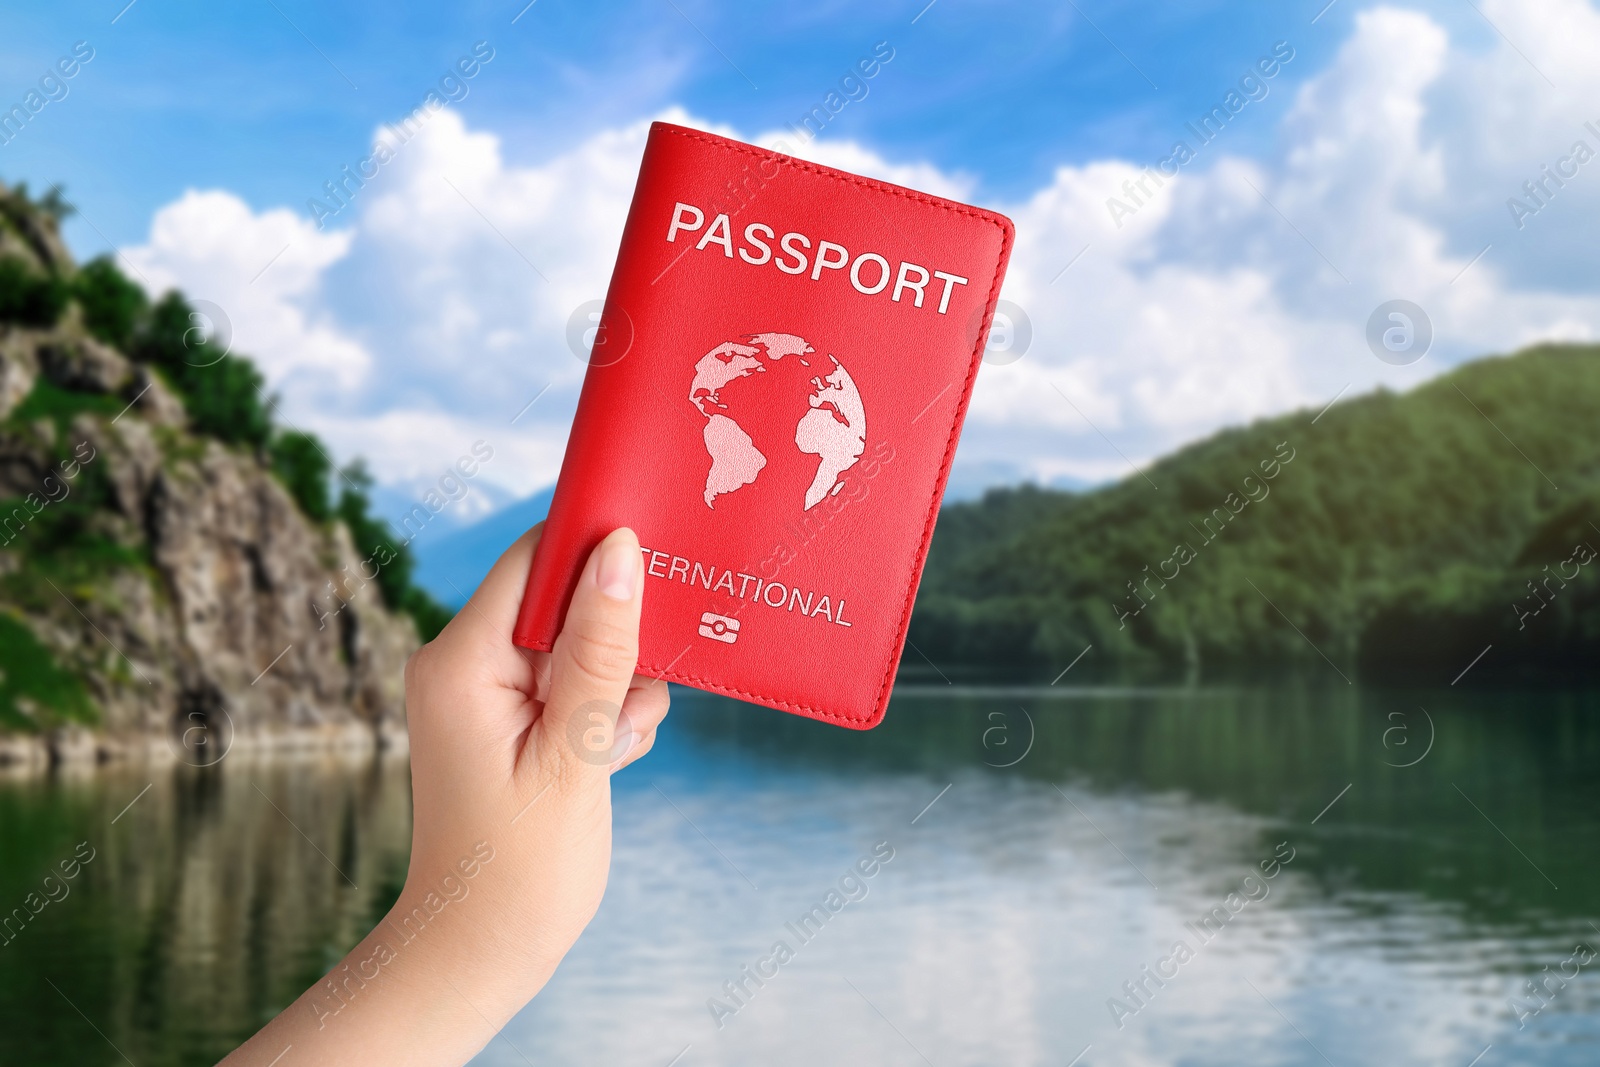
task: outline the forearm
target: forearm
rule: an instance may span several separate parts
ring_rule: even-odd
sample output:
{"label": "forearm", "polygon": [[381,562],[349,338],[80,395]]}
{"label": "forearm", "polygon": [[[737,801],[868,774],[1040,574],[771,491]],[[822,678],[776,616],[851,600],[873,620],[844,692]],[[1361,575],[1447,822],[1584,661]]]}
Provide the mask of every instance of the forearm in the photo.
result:
{"label": "forearm", "polygon": [[[664,684],[633,676],[643,574],[637,539],[626,530],[609,535],[586,564],[554,653],[524,655],[504,641],[518,611],[537,530],[518,541],[479,587],[470,605],[407,664],[406,703],[412,749],[413,845],[406,885],[393,909],[339,964],[224,1062],[236,1067],[369,1063],[451,1067],[469,1061],[544,984],[600,906],[609,867],[611,840],[610,774],[648,751],[669,703]],[[608,728],[598,750],[588,743],[598,720]]]}
{"label": "forearm", "polygon": [[434,1066],[466,1063],[544,985],[559,959],[529,961],[524,948],[509,954],[505,946],[486,942],[483,932],[491,927],[474,914],[490,894],[477,893],[452,902],[432,889],[408,887],[392,910],[345,958],[253,1038],[224,1061],[230,1067],[265,1067],[293,1046],[282,1064],[386,1063]]}

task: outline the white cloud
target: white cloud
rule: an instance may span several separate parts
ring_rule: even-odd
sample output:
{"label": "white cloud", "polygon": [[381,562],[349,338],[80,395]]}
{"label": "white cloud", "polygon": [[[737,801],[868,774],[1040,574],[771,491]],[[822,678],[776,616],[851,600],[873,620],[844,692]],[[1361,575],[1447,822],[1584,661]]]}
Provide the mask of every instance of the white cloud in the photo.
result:
{"label": "white cloud", "polygon": [[[227,191],[192,192],[158,212],[148,244],[124,253],[160,289],[175,285],[225,308],[234,321],[236,348],[259,359],[291,420],[325,437],[341,458],[364,455],[380,481],[424,487],[463,445],[485,438],[515,460],[485,470],[484,477],[509,495],[525,494],[554,481],[585,365],[567,346],[568,321],[578,307],[605,294],[651,120],[601,132],[572,150],[534,166],[509,165],[497,134],[468,128],[458,112],[443,110],[428,114],[407,138],[392,126],[374,132],[393,154],[330,221],[332,228],[320,232],[308,218],[281,208],[256,213]],[[970,180],[943,175],[926,163],[893,164],[855,144],[814,142],[802,151],[809,158],[952,196],[970,195]],[[673,108],[657,118],[739,136]],[[382,372],[364,380],[369,350],[381,353]],[[543,389],[539,402],[512,425],[511,419]],[[257,279],[262,266],[287,245],[288,249]],[[329,325],[336,307],[343,332]]]}
{"label": "white cloud", "polygon": [[332,316],[320,307],[320,282],[325,271],[348,253],[354,236],[347,232],[320,233],[311,221],[281,207],[255,214],[245,202],[227,191],[190,191],[155,214],[147,244],[122,251],[154,297],[177,286],[193,301],[207,300],[221,308],[231,322],[233,349],[251,354],[274,386],[301,370],[344,391],[359,388],[372,364],[371,354],[332,323]]}
{"label": "white cloud", "polygon": [[[960,460],[977,465],[1010,459],[1042,478],[1129,472],[1118,451],[1143,461],[1217,427],[1381,385],[1402,389],[1466,357],[1546,339],[1593,337],[1600,304],[1585,294],[1570,295],[1522,269],[1554,236],[1517,235],[1498,199],[1480,194],[1487,179],[1476,155],[1464,162],[1462,144],[1498,142],[1502,134],[1537,151],[1492,154],[1506,194],[1580,135],[1575,93],[1600,78],[1575,58],[1600,48],[1600,22],[1588,4],[1550,0],[1532,5],[1487,5],[1569,90],[1556,94],[1527,60],[1499,39],[1484,53],[1464,52],[1425,14],[1382,6],[1364,11],[1333,60],[1304,84],[1280,127],[1281,151],[1262,162],[1198,151],[1198,161],[1138,204],[1123,189],[1140,176],[1137,165],[1108,161],[1058,171],[1053,182],[1014,213],[1020,236],[1005,296],[1027,309],[1034,327],[1032,350],[1017,364],[984,368]],[[1398,296],[1426,308],[1437,331],[1431,356],[1410,368],[1392,368],[1371,357],[1362,335],[1366,318],[1378,304]],[[1106,204],[1109,196],[1138,207],[1116,227]],[[1054,275],[1086,244],[1090,248],[1065,275]],[[1082,413],[1059,401],[1052,384],[1070,396]],[[1486,209],[1494,231],[1477,239]],[[1467,269],[1485,243],[1492,253]],[[1592,187],[1600,197],[1600,163]]]}
{"label": "white cloud", "polygon": [[[1544,338],[1593,338],[1600,315],[1580,220],[1600,208],[1600,161],[1592,162],[1517,230],[1503,202],[1582,137],[1600,152],[1600,138],[1583,128],[1588,102],[1600,97],[1600,16],[1584,0],[1484,1],[1481,8],[1518,46],[1492,35],[1468,48],[1423,13],[1382,6],[1361,11],[1334,57],[1302,83],[1267,156],[1247,161],[1208,144],[1180,174],[1131,198],[1143,164],[1108,159],[1059,168],[1048,185],[1007,210],[1019,235],[1004,295],[1031,317],[1033,345],[1023,360],[981,372],[957,465],[979,479],[1004,475],[1101,481],[1219,427],[1381,385],[1403,389],[1463,358]],[[444,109],[403,145],[391,129],[377,132],[396,152],[326,232],[286,208],[255,212],[228,192],[189,193],[157,214],[149,243],[126,254],[158,287],[174,283],[229,310],[240,348],[260,358],[294,418],[327,437],[343,456],[363,453],[386,484],[426,486],[472,440],[488,439],[504,458],[483,475],[502,496],[528,493],[554,480],[584,368],[565,340],[570,315],[606,290],[649,121],[602,131],[570,150],[528,166],[507,163],[499,137]],[[976,181],[918,160],[889,160],[860,144],[766,132],[758,142],[786,140],[806,158],[962,199],[978,196]],[[1430,356],[1407,369],[1377,362],[1363,342],[1364,321],[1376,305],[1399,296],[1424,306],[1437,333]],[[658,117],[741,137],[675,109]],[[1138,206],[1117,225],[1106,208],[1110,196]],[[1236,122],[1267,121],[1248,109]]]}
{"label": "white cloud", "polygon": [[[822,165],[844,170],[951,199],[966,199],[972,195],[975,183],[969,176],[946,174],[933,165],[921,162],[892,162],[857,143],[816,138],[802,143],[792,131],[763,133],[751,139],[753,143]],[[729,130],[715,130],[730,136],[739,136]],[[700,123],[692,123],[707,129],[713,128]]]}

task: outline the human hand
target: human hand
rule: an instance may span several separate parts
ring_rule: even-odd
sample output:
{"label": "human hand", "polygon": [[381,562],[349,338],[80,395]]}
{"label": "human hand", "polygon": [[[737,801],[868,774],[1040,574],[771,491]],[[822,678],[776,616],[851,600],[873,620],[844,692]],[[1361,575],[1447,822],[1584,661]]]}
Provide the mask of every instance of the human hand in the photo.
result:
{"label": "human hand", "polygon": [[388,916],[344,961],[227,1061],[266,1064],[292,1042],[298,1062],[463,1063],[542,987],[598,908],[608,873],[611,841],[610,774],[647,753],[669,705],[666,683],[634,675],[643,578],[640,548],[631,530],[616,530],[598,546],[583,569],[553,654],[529,652],[512,645],[510,638],[540,529],[536,526],[505,553],[471,599],[437,639],[414,654],[406,669],[406,698],[411,747],[414,824],[411,860],[405,888]]}
{"label": "human hand", "polygon": [[[616,530],[596,548],[583,569],[553,654],[513,647],[510,639],[541,527],[536,527],[501,558],[472,600],[436,640],[414,654],[407,668],[407,713],[412,742],[414,831],[407,887],[396,910],[440,890],[441,879],[452,874],[468,886],[476,935],[461,944],[492,954],[500,980],[484,991],[508,1018],[542,986],[599,906],[609,868],[611,837],[609,774],[647,752],[668,709],[667,684],[635,674],[643,569],[638,540],[629,529]],[[459,865],[484,841],[495,857],[468,883]]]}

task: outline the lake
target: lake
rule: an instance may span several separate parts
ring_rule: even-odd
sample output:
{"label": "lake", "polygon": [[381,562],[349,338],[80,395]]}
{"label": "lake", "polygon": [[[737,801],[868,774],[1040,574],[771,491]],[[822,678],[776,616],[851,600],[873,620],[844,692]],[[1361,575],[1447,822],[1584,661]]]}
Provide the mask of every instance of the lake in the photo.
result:
{"label": "lake", "polygon": [[[1592,691],[1397,691],[1295,684],[1233,689],[1023,687],[934,679],[899,686],[883,727],[862,735],[681,689],[655,751],[614,780],[616,832],[612,879],[599,915],[547,988],[474,1061],[485,1065],[672,1064],[1140,1065],[1592,1064],[1600,1060],[1600,849],[1600,693]],[[0,780],[0,911],[17,907],[65,862],[67,891],[0,948],[0,1063],[199,1065],[213,1062],[343,956],[398,894],[410,843],[406,761],[326,759],[268,763],[231,757],[216,768],[114,769],[42,779]]]}

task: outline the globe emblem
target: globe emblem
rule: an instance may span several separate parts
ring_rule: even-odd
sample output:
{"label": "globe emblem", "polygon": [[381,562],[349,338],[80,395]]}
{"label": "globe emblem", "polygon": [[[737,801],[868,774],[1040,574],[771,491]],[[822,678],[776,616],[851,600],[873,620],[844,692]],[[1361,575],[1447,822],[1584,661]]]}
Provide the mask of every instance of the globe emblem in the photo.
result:
{"label": "globe emblem", "polygon": [[[710,461],[702,496],[708,508],[715,508],[717,498],[755,483],[769,461],[742,424],[742,408],[768,420],[774,404],[792,403],[795,415],[792,443],[799,459],[815,455],[817,465],[804,494],[802,510],[809,510],[843,487],[842,475],[857,462],[865,450],[866,422],[862,400],[851,375],[833,354],[817,360],[813,346],[798,336],[782,333],[758,333],[741,342],[724,342],[697,360],[688,399],[706,419],[702,435]],[[757,382],[771,386],[748,395],[744,386]],[[733,403],[729,394],[737,391],[746,399],[742,405]],[[785,386],[800,385],[791,402]]]}

